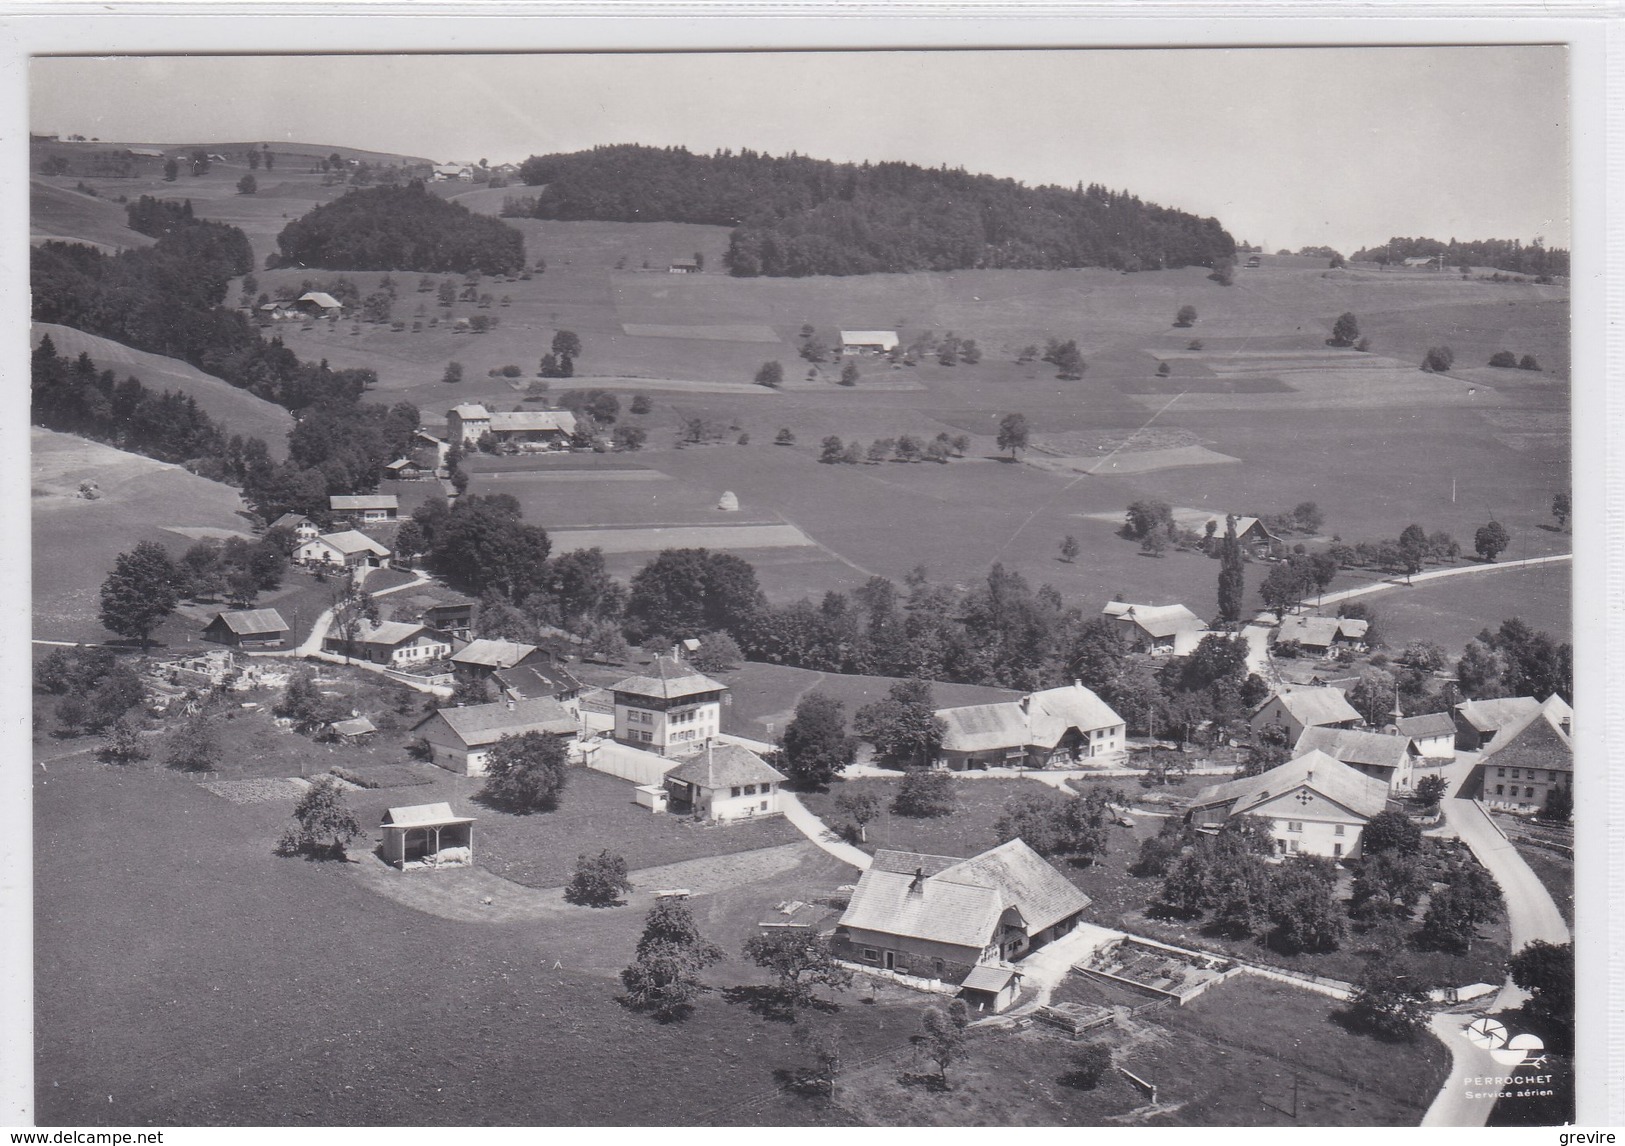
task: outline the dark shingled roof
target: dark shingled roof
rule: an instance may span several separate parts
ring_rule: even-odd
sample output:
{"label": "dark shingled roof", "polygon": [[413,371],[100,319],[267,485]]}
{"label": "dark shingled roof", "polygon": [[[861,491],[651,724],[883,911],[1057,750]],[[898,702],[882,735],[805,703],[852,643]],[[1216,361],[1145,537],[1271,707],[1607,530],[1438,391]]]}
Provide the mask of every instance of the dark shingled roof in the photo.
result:
{"label": "dark shingled roof", "polygon": [[550,697],[510,703],[505,702],[441,709],[418,724],[414,731],[430,721],[442,719],[468,747],[473,748],[495,743],[506,735],[520,735],[534,731],[559,735],[572,734],[579,728],[577,722],[564,707]]}
{"label": "dark shingled roof", "polygon": [[666,773],[666,779],[674,779],[712,790],[764,783],[783,782],[787,778],[748,749],[729,744],[709,745],[694,757]]}
{"label": "dark shingled roof", "polygon": [[1448,713],[1433,713],[1417,716],[1400,718],[1395,724],[1402,735],[1408,738],[1428,738],[1442,736],[1454,736],[1455,730],[1454,722]]}
{"label": "dark shingled roof", "polygon": [[630,676],[612,685],[611,691],[670,700],[711,691],[725,691],[727,686],[713,680],[681,662],[662,656],[657,657],[648,674]]}

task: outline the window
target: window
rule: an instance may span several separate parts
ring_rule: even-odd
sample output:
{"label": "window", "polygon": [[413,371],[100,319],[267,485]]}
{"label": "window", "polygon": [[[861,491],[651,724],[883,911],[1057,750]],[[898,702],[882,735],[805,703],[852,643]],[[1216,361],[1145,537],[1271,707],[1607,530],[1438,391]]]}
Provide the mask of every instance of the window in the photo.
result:
{"label": "window", "polygon": [[1343,837],[1345,834],[1345,825],[1341,824],[1336,824],[1334,830],[1334,835],[1338,837]]}
{"label": "window", "polygon": [[1498,777],[1505,777],[1506,771],[1504,767],[1497,769],[1497,773],[1496,773]]}
{"label": "window", "polygon": [[[1300,821],[1288,821],[1288,832],[1303,832],[1303,823]],[[1296,850],[1296,846],[1294,843],[1294,850]]]}
{"label": "window", "polygon": [[768,801],[764,800],[760,803],[760,811],[766,811],[769,809],[769,805]]}
{"label": "window", "polygon": [[1557,779],[1557,773],[1554,771],[1549,771],[1548,776],[1548,780],[1551,782],[1555,782]]}
{"label": "window", "polygon": [[741,788],[737,786],[733,786],[730,790],[731,797],[739,797],[741,794]]}
{"label": "window", "polygon": [[1292,840],[1290,843],[1290,851],[1293,853],[1300,853],[1300,841],[1296,840]]}
{"label": "window", "polygon": [[744,786],[744,794],[748,796],[756,794],[756,788],[753,784]]}
{"label": "window", "polygon": [[1333,848],[1333,854],[1334,858],[1340,858],[1343,854],[1343,845],[1340,843],[1334,843]]}
{"label": "window", "polygon": [[1526,787],[1525,792],[1526,798],[1533,798],[1535,794],[1535,789],[1532,787]]}
{"label": "window", "polygon": [[867,948],[862,948],[862,958],[868,961],[878,961],[879,955],[877,949]]}
{"label": "window", "polygon": [[1504,795],[1504,785],[1498,783],[1495,788],[1495,794],[1498,796]]}

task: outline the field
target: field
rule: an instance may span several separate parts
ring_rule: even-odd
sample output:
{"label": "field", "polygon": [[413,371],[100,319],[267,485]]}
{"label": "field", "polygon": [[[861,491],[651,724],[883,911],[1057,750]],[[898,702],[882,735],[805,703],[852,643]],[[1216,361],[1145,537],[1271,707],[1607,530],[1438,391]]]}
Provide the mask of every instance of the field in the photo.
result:
{"label": "field", "polygon": [[[66,435],[36,428],[30,431],[33,482],[31,505],[34,634],[40,639],[100,642],[108,636],[98,623],[99,588],[115,556],[146,539],[160,542],[177,554],[192,542],[172,527],[247,532],[237,493],[228,487],[193,475],[178,467]],[[83,481],[96,481],[102,495],[94,501],[76,495]]]}
{"label": "field", "polygon": [[1522,568],[1469,574],[1406,587],[1401,586],[1359,599],[1378,612],[1389,643],[1397,648],[1412,640],[1433,641],[1453,653],[1485,628],[1496,629],[1501,620],[1516,616],[1560,641],[1570,641],[1574,629],[1570,595],[1571,565],[1565,561]]}

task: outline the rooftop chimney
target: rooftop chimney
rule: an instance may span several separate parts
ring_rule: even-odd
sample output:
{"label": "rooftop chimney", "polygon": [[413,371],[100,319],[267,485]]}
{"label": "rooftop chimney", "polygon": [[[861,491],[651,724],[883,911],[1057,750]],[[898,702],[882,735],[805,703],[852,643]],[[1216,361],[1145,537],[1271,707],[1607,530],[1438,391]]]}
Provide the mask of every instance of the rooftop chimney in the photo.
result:
{"label": "rooftop chimney", "polygon": [[922,889],[925,878],[923,867],[916,867],[913,879],[908,889],[911,893]]}

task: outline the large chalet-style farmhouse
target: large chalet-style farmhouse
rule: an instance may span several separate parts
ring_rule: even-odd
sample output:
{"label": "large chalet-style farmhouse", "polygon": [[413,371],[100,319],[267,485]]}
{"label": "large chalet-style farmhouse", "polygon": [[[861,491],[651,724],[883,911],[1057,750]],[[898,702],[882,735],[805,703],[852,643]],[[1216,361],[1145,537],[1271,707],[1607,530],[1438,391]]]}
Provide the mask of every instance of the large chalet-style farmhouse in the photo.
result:
{"label": "large chalet-style farmhouse", "polygon": [[1306,728],[1296,743],[1295,752],[1301,754],[1318,750],[1370,777],[1380,780],[1395,794],[1406,794],[1412,789],[1414,756],[1411,740],[1397,733],[1381,733],[1320,726]]}
{"label": "large chalet-style farmhouse", "polygon": [[1060,768],[1078,761],[1116,755],[1125,751],[1125,720],[1093,692],[1077,681],[1070,686],[1040,691],[1008,702],[939,709],[936,714],[947,726],[936,766],[953,770],[995,767]]}
{"label": "large chalet-style farmhouse", "polygon": [[375,625],[365,622],[359,625],[351,640],[338,632],[330,632],[323,640],[324,651],[394,668],[424,665],[449,656],[452,648],[450,637],[422,625],[408,622],[386,621]]}
{"label": "large chalet-style farmhouse", "polygon": [[727,686],[713,680],[673,657],[659,656],[646,673],[629,676],[611,686],[614,705],[613,738],[619,741],[662,756],[681,756],[695,753],[720,732],[720,710]]}
{"label": "large chalet-style farmhouse", "polygon": [[1541,713],[1552,724],[1566,735],[1572,735],[1573,710],[1562,698],[1554,694],[1543,702],[1529,696],[1464,701],[1455,707],[1454,712],[1458,748],[1468,751],[1492,751],[1507,730],[1523,727],[1532,714]]}
{"label": "large chalet-style farmhouse", "polygon": [[1182,604],[1155,606],[1113,601],[1107,604],[1102,611],[1103,616],[1114,620],[1128,650],[1137,653],[1170,653],[1176,655],[1188,655],[1204,635],[1207,628],[1198,616]]}
{"label": "large chalet-style farmhouse", "polygon": [[1339,648],[1356,649],[1363,647],[1369,627],[1369,620],[1347,617],[1329,617],[1305,615],[1288,615],[1281,620],[1273,635],[1275,643],[1294,641],[1305,650],[1318,655],[1325,655]]}
{"label": "large chalet-style farmhouse", "polygon": [[1216,829],[1234,815],[1257,816],[1269,822],[1279,855],[1306,854],[1338,859],[1358,857],[1363,826],[1385,809],[1389,791],[1387,783],[1364,774],[1319,751],[1312,751],[1261,774],[1206,787],[1193,800],[1187,820],[1199,828]]}
{"label": "large chalet-style farmhouse", "polygon": [[358,524],[374,524],[399,519],[399,506],[397,494],[366,494],[362,495],[331,495],[329,499],[332,516],[346,518]]}
{"label": "large chalet-style farmhouse", "polygon": [[336,568],[388,567],[392,551],[378,541],[355,529],[318,536],[297,546],[294,555],[295,563],[307,566],[324,566]]}
{"label": "large chalet-style farmhouse", "polygon": [[[935,979],[1001,992],[1012,970],[1008,964],[1072,930],[1091,900],[1019,838],[967,859],[881,849],[862,876],[836,929],[832,947],[841,958],[870,966]],[[968,979],[980,966],[988,969],[974,984]]]}
{"label": "large chalet-style farmhouse", "polygon": [[1501,727],[1485,747],[1468,788],[1487,804],[1523,812],[1537,812],[1545,807],[1554,789],[1573,789],[1572,710],[1559,698],[1553,697],[1557,704],[1536,704],[1519,718]]}
{"label": "large chalet-style farmhouse", "polygon": [[447,412],[448,436],[452,442],[464,445],[475,444],[487,433],[499,443],[522,443],[558,446],[567,445],[578,424],[573,413],[567,410],[494,411],[478,403],[464,403]]}

